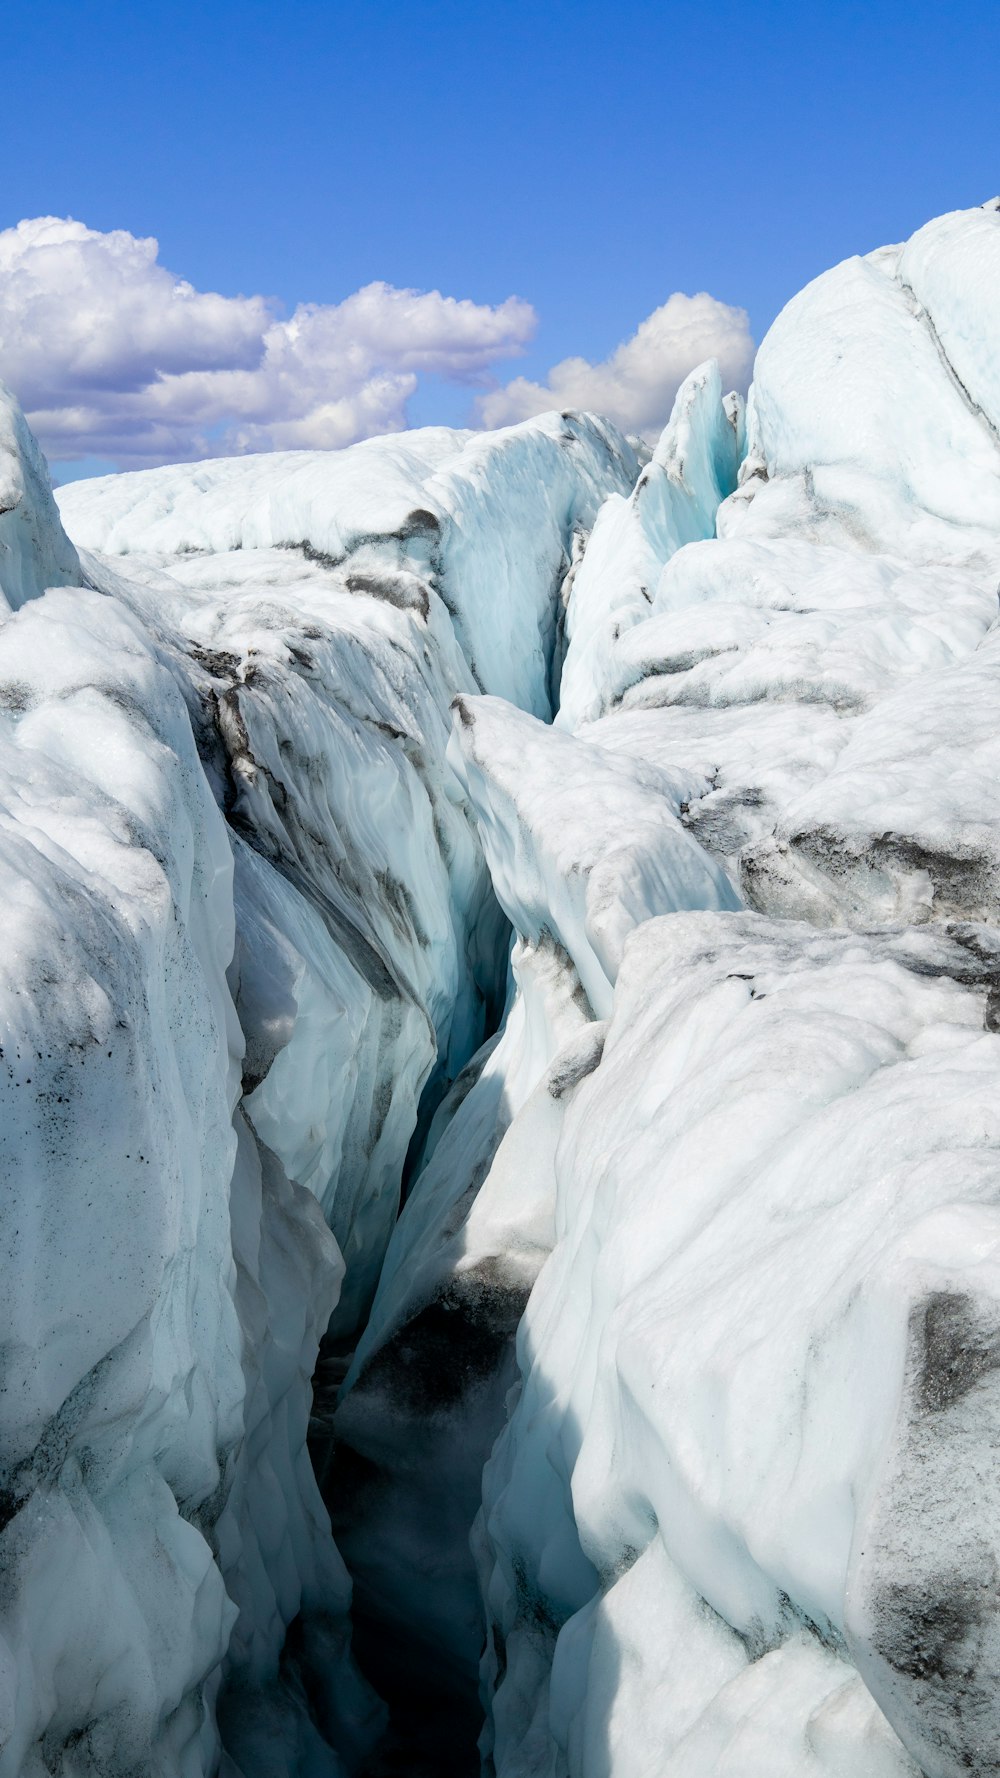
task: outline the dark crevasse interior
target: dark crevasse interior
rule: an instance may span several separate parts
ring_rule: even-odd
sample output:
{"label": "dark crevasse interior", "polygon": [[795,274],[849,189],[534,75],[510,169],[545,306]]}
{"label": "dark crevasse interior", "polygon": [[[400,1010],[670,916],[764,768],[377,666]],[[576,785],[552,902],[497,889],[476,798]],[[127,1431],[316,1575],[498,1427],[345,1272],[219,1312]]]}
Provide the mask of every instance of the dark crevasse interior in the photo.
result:
{"label": "dark crevasse interior", "polygon": [[[464,1778],[479,1771],[478,1741],[483,1719],[477,1674],[484,1632],[461,1638],[462,1650],[443,1651],[439,1638],[420,1639],[366,1579],[366,1522],[380,1505],[399,1530],[398,1560],[405,1564],[407,1527],[415,1525],[423,1551],[431,1539],[444,1561],[462,1572],[472,1611],[475,1580],[469,1537],[478,1499],[483,1462],[502,1423],[505,1396],[514,1379],[513,1340],[524,1305],[524,1294],[477,1288],[478,1280],[462,1280],[425,1305],[374,1354],[351,1393],[360,1401],[375,1400],[378,1413],[390,1412],[398,1437],[419,1439],[421,1426],[436,1423],[446,1469],[425,1462],[402,1482],[360,1451],[336,1428],[334,1417],[356,1341],[326,1337],[317,1360],[309,1446],[335,1540],[353,1575],[352,1649],[359,1668],[389,1709],[387,1729],[362,1768],[363,1778]],[[419,1155],[441,1091],[433,1080],[425,1093],[403,1177],[403,1199],[419,1178]],[[507,945],[498,946],[498,987],[491,1001],[487,1045],[502,1023],[510,931]],[[452,1418],[441,1439],[441,1416]]]}
{"label": "dark crevasse interior", "polygon": [[[372,1356],[346,1397],[350,1407],[336,1415],[358,1337],[325,1338],[317,1361],[309,1447],[336,1543],[353,1578],[352,1649],[361,1671],[388,1708],[388,1727],[362,1767],[361,1778],[471,1778],[480,1771],[479,1737],[484,1723],[478,1669],[486,1638],[469,1535],[481,1500],[482,1467],[504,1422],[506,1397],[517,1376],[513,1342],[527,1298],[523,1285],[478,1270],[461,1276],[423,1305]],[[487,1005],[483,1045],[454,1084],[434,1073],[423,1093],[401,1180],[401,1207],[418,1187],[430,1124],[439,1108],[453,1117],[503,1023],[510,990],[509,955],[513,932],[498,904],[493,904],[495,981],[479,983]],[[438,1556],[462,1605],[453,1623],[420,1631],[420,1575],[430,1550]],[[387,1598],[377,1579],[383,1563],[406,1569],[411,1532],[414,1536],[414,1619],[401,1620],[397,1598]],[[369,1421],[391,1420],[395,1447],[413,1447],[417,1458],[410,1470],[374,1460],[366,1447]],[[556,624],[545,674],[551,707],[557,711],[564,649],[562,587],[556,587]],[[387,1524],[393,1528],[394,1548],[377,1551]],[[474,1184],[480,1184],[489,1159],[474,1170]]]}

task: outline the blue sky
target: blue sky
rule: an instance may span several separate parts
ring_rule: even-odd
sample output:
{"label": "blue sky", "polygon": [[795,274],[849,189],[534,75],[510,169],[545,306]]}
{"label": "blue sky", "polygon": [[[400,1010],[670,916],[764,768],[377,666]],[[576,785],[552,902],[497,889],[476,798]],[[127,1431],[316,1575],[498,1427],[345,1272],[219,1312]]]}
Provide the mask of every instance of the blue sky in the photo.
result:
{"label": "blue sky", "polygon": [[[756,340],[795,289],[844,255],[903,237],[934,213],[982,201],[1000,187],[1000,6],[984,5],[603,4],[368,4],[211,0],[199,10],[150,0],[142,8],[109,0],[31,0],[8,29],[1,229],[25,217],[70,215],[94,228],[158,237],[161,263],[203,291],[273,295],[291,312],[297,302],[337,303],[374,279],[496,306],[513,293],[534,305],[539,325],[525,355],[502,372],[538,378],[569,353],[602,360],[674,291],[701,292],[747,309]],[[469,408],[469,391],[430,371],[409,403],[411,420],[459,420]]]}

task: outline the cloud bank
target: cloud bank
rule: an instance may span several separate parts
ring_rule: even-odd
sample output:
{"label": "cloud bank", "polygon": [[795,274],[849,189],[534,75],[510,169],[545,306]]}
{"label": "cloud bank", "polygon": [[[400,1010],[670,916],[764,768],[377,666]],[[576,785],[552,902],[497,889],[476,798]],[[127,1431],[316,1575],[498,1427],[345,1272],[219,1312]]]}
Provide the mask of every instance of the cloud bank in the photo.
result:
{"label": "cloud bank", "polygon": [[554,366],[543,384],[520,377],[482,397],[477,405],[484,424],[491,427],[512,423],[555,408],[584,408],[609,416],[626,432],[656,438],[669,415],[676,390],[690,370],[709,357],[718,358],[725,385],[746,389],[754,351],[747,312],[718,301],[706,293],[689,296],[677,292],[640,324],[634,335],[603,362],[594,364],[581,357],[570,357]]}
{"label": "cloud bank", "polygon": [[[275,302],[260,295],[230,297],[198,290],[159,263],[157,241],[119,230],[103,233],[69,219],[33,218],[0,232],[0,375],[16,391],[47,454],[58,463],[95,455],[127,467],[264,449],[335,447],[407,425],[407,406],[422,373],[480,388],[494,379],[496,365],[525,350],[538,322],[533,306],[514,295],[495,306],[373,282],[336,304],[302,304],[286,319]],[[607,413],[628,431],[656,433],[666,419],[676,386],[694,363],[715,354],[730,381],[744,382],[752,351],[745,314],[708,297],[673,295],[603,365],[567,358],[541,384],[522,377],[491,389],[476,403],[479,424],[501,425],[554,407],[583,406]]]}

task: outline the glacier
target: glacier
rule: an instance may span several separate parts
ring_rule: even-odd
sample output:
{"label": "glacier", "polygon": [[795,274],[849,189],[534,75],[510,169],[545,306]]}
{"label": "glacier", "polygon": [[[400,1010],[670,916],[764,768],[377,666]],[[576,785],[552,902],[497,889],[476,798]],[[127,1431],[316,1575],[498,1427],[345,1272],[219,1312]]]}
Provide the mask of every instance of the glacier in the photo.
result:
{"label": "glacier", "polygon": [[593,415],[553,414],[490,434],[426,428],[330,452],[273,453],[51,485],[15,399],[0,387],[0,852],[8,917],[2,969],[4,1313],[0,1466],[0,1778],[393,1778],[668,1778],[947,1778],[1000,1772],[1000,877],[1000,202],[991,202],[825,273],[790,302],[760,346],[746,403],[708,363],[690,373],[652,452]]}
{"label": "glacier", "polygon": [[[500,1013],[508,936],[476,838],[447,761],[450,699],[488,683],[545,713],[560,581],[600,502],[638,473],[631,447],[598,423],[567,418],[488,438],[434,432],[388,441],[331,459],[247,460],[201,471],[193,509],[187,473],[94,484],[71,546],[32,456],[25,457],[8,522],[21,525],[3,562],[11,898],[21,923],[12,930],[8,1041],[15,1107],[25,1102],[14,1215],[18,1290],[8,1293],[6,1480],[12,1572],[26,1575],[3,1629],[11,1664],[1,1770],[215,1770],[221,1721],[228,1767],[246,1773],[353,1771],[382,1724],[381,1705],[350,1661],[349,1577],[333,1542],[306,1442],[320,1338],[335,1371],[366,1315],[397,1208],[410,1140]],[[36,580],[77,580],[34,599],[23,534],[39,538]],[[45,1626],[61,1573],[66,1624]],[[485,564],[502,579],[492,608],[481,593]],[[7,401],[13,448],[24,423]],[[508,536],[508,504],[525,518]]]}

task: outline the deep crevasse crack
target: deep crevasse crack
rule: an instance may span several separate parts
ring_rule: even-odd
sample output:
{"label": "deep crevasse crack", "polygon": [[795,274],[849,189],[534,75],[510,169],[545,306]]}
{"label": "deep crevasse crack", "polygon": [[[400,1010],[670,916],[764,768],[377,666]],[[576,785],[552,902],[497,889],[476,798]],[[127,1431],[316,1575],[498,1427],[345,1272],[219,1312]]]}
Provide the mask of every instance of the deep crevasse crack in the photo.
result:
{"label": "deep crevasse crack", "polygon": [[[4,1431],[3,1778],[43,1762],[82,1773],[206,1771],[234,1775],[469,1770],[483,1708],[488,1770],[629,1778],[652,1746],[664,1778],[768,1770],[881,1778],[997,1767],[995,1107],[997,672],[994,626],[1000,531],[996,358],[996,211],[944,217],[893,252],[845,263],[792,301],[761,347],[745,424],[750,474],[735,492],[744,421],[710,365],[691,373],[661,444],[644,465],[600,423],[564,414],[493,436],[411,434],[352,448],[119,476],[62,491],[63,533],[29,434],[5,400],[14,487],[0,514],[2,867],[8,872],[3,1093],[12,1230]],[[354,1575],[358,1653],[395,1712],[391,1724],[350,1655],[349,1586],[305,1449],[315,1351],[328,1331],[316,1436],[323,1492]],[[882,271],[891,259],[936,327],[935,339]],[[572,558],[556,725],[560,587]]]}

